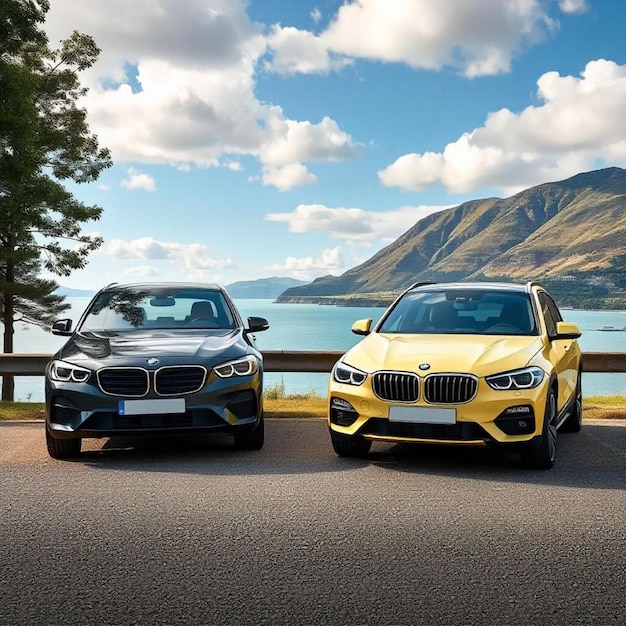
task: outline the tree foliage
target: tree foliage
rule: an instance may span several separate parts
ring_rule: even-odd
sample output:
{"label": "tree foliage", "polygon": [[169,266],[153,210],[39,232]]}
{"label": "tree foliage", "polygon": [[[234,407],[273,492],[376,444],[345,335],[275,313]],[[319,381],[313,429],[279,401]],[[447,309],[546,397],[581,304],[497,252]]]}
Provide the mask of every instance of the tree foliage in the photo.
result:
{"label": "tree foliage", "polygon": [[[79,81],[79,73],[93,65],[101,52],[90,36],[75,32],[56,49],[50,48],[43,26],[49,6],[48,0],[3,0],[0,4],[0,302],[4,331],[4,352],[13,352],[13,323],[17,313],[26,322],[46,326],[57,313],[67,309],[62,297],[55,296],[56,281],[39,278],[42,269],[60,276],[66,276],[85,265],[89,253],[101,246],[102,238],[82,233],[83,224],[100,218],[102,210],[99,206],[89,206],[80,201],[64,186],[64,182],[85,183],[95,181],[103,170],[112,164],[109,150],[100,147],[96,136],[90,132],[85,109],[79,104],[86,91]],[[2,399],[12,399],[12,381],[5,376]]]}

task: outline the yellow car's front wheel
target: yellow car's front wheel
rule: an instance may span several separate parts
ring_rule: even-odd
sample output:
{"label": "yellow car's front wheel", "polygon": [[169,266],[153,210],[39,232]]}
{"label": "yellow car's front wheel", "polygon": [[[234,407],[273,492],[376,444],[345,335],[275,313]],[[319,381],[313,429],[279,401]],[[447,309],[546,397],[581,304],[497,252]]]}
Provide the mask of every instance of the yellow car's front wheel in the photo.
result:
{"label": "yellow car's front wheel", "polygon": [[521,458],[522,464],[526,467],[534,469],[549,469],[553,467],[556,457],[557,433],[557,407],[556,396],[553,388],[549,388],[547,397],[541,437],[534,440],[525,447],[521,453]]}
{"label": "yellow car's front wheel", "polygon": [[354,457],[361,458],[367,456],[372,444],[371,440],[367,440],[360,436],[356,435],[350,436],[340,435],[331,431],[330,430],[331,441],[335,452],[338,456],[345,457]]}

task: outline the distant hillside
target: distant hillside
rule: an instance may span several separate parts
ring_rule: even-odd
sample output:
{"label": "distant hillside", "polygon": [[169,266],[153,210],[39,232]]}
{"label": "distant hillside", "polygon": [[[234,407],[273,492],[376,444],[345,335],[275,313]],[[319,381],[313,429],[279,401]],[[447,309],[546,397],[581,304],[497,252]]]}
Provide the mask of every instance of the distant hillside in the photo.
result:
{"label": "distant hillside", "polygon": [[422,219],[397,240],[360,265],[339,276],[324,276],[307,285],[290,289],[279,297],[279,302],[296,301],[313,297],[396,292],[420,280],[487,280],[496,279],[558,281],[583,281],[600,276],[610,285],[626,290],[626,169],[609,168],[577,175],[564,181],[539,185],[506,199],[494,198],[471,201]]}
{"label": "distant hillside", "polygon": [[305,285],[306,282],[286,277],[270,277],[272,278],[261,279],[250,281],[244,281],[236,282],[225,286],[228,292],[232,298],[243,299],[275,299],[287,289]]}
{"label": "distant hillside", "polygon": [[[275,299],[287,289],[307,284],[306,282],[286,277],[270,277],[272,278],[236,282],[226,286],[227,291],[233,298],[250,299]],[[89,290],[73,289],[61,286],[54,290],[56,294],[68,297],[92,297],[96,291]]]}

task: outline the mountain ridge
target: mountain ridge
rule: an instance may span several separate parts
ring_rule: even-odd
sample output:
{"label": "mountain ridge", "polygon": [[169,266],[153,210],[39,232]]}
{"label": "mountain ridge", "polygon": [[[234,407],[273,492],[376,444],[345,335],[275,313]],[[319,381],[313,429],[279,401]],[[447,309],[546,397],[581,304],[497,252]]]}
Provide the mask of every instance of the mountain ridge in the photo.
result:
{"label": "mountain ridge", "polygon": [[239,281],[224,286],[232,298],[247,299],[273,299],[277,297],[287,289],[297,286],[304,286],[307,282],[287,277],[270,277],[255,280]]}
{"label": "mountain ridge", "polygon": [[573,277],[583,280],[598,272],[610,282],[625,289],[626,248],[626,169],[611,167],[580,174],[561,181],[541,184],[506,198],[495,197],[469,201],[421,219],[394,242],[379,251],[363,263],[338,276],[321,277],[309,284],[289,289],[279,296],[277,302],[302,301],[302,297],[330,297],[400,291],[418,280],[559,280]]}

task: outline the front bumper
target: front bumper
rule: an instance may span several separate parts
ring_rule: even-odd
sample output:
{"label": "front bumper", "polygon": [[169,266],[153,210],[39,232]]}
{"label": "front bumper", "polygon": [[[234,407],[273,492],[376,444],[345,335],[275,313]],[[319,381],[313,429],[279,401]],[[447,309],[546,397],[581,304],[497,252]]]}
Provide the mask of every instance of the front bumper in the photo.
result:
{"label": "front bumper", "polygon": [[[49,434],[57,439],[80,438],[95,438],[148,433],[172,433],[219,431],[234,432],[241,428],[254,428],[262,417],[262,379],[260,371],[253,375],[226,379],[211,375],[199,392],[178,397],[184,401],[184,412],[159,412],[144,414],[122,414],[120,403],[131,399],[102,393],[97,386],[85,383],[58,383],[46,378],[46,423]],[[150,393],[145,400],[163,400]]]}
{"label": "front bumper", "polygon": [[[470,402],[462,404],[438,405],[429,404],[421,400],[414,403],[396,403],[379,399],[373,392],[367,381],[361,386],[346,385],[331,381],[329,389],[328,414],[328,425],[332,433],[338,436],[361,436],[365,439],[398,442],[442,443],[464,445],[515,444],[526,442],[541,434],[546,403],[548,384],[548,379],[534,389],[507,391],[494,391],[483,379],[479,381],[477,394]],[[427,423],[420,421],[389,421],[390,410],[392,406],[455,409],[455,423]]]}

